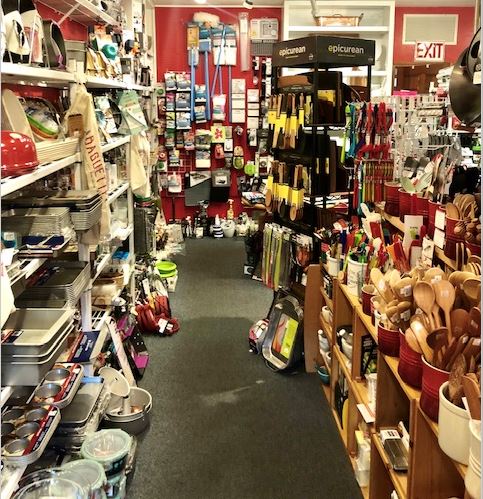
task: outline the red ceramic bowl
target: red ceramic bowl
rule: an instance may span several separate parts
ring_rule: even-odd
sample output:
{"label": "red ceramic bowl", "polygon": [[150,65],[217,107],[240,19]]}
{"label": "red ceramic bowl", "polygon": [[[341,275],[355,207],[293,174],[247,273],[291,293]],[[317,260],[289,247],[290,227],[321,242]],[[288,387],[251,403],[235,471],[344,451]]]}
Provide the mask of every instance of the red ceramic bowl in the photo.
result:
{"label": "red ceramic bowl", "polygon": [[422,374],[422,391],[420,401],[421,409],[434,421],[438,422],[439,404],[439,389],[441,385],[449,379],[449,372],[436,368],[428,363],[422,356],[421,356],[423,365]]}
{"label": "red ceramic bowl", "polygon": [[399,355],[400,342],[399,337],[399,331],[386,329],[379,324],[377,332],[378,332],[378,349],[384,354],[393,357],[398,357]]}
{"label": "red ceramic bowl", "polygon": [[1,167],[2,173],[9,175],[20,175],[32,170],[37,167],[39,163],[36,150],[35,145],[31,138],[23,134],[10,131],[1,131]]}
{"label": "red ceramic bowl", "polygon": [[400,358],[398,366],[398,372],[401,377],[401,379],[414,388],[420,389],[422,382],[422,372],[423,366],[420,353],[414,351],[406,342],[404,333],[401,331],[399,332],[400,346],[399,354]]}

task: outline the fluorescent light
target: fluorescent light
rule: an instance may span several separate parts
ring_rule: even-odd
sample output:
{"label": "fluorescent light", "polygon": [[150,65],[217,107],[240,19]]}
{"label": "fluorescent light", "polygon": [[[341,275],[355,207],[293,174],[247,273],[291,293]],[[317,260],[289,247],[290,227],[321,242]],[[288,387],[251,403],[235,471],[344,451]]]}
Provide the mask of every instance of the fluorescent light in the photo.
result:
{"label": "fluorescent light", "polygon": [[207,0],[193,0],[196,2],[194,3],[201,4],[206,4]]}

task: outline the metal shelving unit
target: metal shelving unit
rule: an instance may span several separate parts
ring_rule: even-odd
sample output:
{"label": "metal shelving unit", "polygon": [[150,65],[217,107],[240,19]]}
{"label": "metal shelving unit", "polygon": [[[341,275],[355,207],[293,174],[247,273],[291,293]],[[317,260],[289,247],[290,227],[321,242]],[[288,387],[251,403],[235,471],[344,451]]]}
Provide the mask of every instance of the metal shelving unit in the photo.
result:
{"label": "metal shelving unit", "polygon": [[64,15],[58,24],[61,24],[66,18],[86,26],[90,26],[96,23],[101,23],[115,26],[119,24],[119,22],[88,0],[51,0],[47,1],[43,0],[40,2]]}

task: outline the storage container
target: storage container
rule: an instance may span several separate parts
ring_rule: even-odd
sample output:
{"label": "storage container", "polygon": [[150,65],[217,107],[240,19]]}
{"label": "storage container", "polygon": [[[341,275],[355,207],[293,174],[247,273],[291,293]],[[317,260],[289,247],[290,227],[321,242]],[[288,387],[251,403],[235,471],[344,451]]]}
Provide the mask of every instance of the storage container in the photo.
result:
{"label": "storage container", "polygon": [[428,363],[422,355],[423,368],[422,375],[422,390],[420,400],[421,409],[434,421],[438,422],[439,402],[439,390],[442,384],[449,380],[449,372],[437,368]]}

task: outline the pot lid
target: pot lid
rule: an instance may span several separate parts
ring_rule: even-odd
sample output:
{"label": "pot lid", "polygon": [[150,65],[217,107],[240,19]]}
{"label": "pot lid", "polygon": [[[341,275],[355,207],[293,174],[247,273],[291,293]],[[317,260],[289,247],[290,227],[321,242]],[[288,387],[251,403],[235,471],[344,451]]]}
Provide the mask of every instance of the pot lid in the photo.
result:
{"label": "pot lid", "polygon": [[122,397],[128,397],[130,390],[130,386],[128,380],[118,371],[110,367],[104,367],[99,370],[99,375],[104,378],[107,387],[112,394]]}

